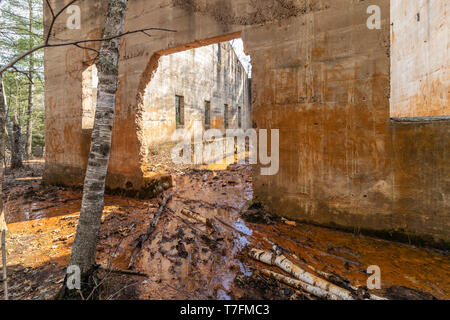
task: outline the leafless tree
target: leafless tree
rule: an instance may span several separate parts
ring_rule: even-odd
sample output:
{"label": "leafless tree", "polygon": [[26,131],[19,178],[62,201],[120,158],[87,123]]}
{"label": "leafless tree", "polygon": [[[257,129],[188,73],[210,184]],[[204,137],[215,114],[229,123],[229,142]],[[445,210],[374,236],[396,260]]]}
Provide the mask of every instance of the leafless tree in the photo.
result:
{"label": "leafless tree", "polygon": [[[91,146],[83,193],[82,208],[70,262],[71,265],[77,265],[81,270],[83,279],[89,279],[95,263],[95,256],[98,234],[101,222],[101,217],[104,207],[104,196],[105,182],[110,153],[116,91],[118,86],[118,71],[119,49],[121,37],[132,34],[141,33],[151,37],[150,31],[157,31],[176,32],[172,30],[153,27],[123,32],[123,26],[127,4],[127,0],[109,0],[106,15],[102,38],[86,40],[82,39],[64,42],[53,42],[51,38],[55,23],[60,15],[70,6],[74,4],[79,0],[71,0],[57,12],[52,6],[49,0],[44,0],[51,15],[51,18],[43,44],[32,48],[0,67],[0,78],[5,71],[11,69],[18,71],[15,66],[18,62],[39,50],[46,48],[69,46],[75,46],[79,48],[95,51],[97,62],[99,80],[97,102],[94,127],[91,140]],[[0,162],[4,163],[4,126],[0,135]],[[0,125],[5,123],[3,115],[6,108],[4,104],[0,102]],[[88,43],[101,43],[100,51],[86,46]],[[71,293],[66,290],[64,284],[63,297],[70,297]],[[0,186],[4,175],[0,174]],[[79,294],[79,290],[74,293]]]}
{"label": "leafless tree", "polygon": [[70,264],[80,267],[83,282],[88,282],[94,268],[97,239],[101,223],[101,218],[104,207],[104,193],[106,176],[110,153],[115,101],[118,84],[118,71],[119,49],[121,37],[115,37],[121,34],[128,0],[109,0],[103,32],[103,37],[111,39],[102,42],[97,65],[99,82],[94,126],[91,141],[91,146],[86,174],[85,178],[81,211],[71,257]]}
{"label": "leafless tree", "polygon": [[0,73],[0,192],[0,225],[1,239],[2,253],[3,275],[4,297],[5,300],[8,300],[7,272],[6,259],[6,253],[5,242],[7,228],[5,219],[3,197],[3,191],[2,193],[3,185],[4,163],[5,153],[5,145],[6,123],[6,99],[4,94],[4,90],[2,78]]}

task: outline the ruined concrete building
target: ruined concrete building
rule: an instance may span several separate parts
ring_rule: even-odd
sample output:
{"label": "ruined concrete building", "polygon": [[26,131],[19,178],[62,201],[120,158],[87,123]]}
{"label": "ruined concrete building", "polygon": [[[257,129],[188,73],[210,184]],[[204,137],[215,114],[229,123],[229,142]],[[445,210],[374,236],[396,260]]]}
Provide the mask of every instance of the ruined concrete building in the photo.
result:
{"label": "ruined concrete building", "polygon": [[[250,127],[250,96],[248,75],[232,47],[230,43],[225,42],[188,50],[161,57],[157,60],[158,66],[146,88],[143,95],[143,137],[147,146],[152,147],[173,142],[172,136],[176,129],[183,128],[192,133],[195,120],[201,123],[204,130],[211,129],[245,129]],[[95,111],[98,80],[96,66],[93,64],[84,70],[82,74],[83,83],[82,104],[82,130],[89,130],[93,128]]]}
{"label": "ruined concrete building", "polygon": [[[379,233],[404,235],[437,241],[450,241],[449,191],[450,187],[449,123],[450,105],[449,2],[445,0],[374,0],[370,1],[332,0],[275,1],[271,0],[181,0],[129,1],[125,30],[160,27],[178,30],[171,34],[154,32],[152,39],[142,33],[125,37],[121,45],[120,82],[117,98],[112,150],[107,183],[109,188],[144,190],[158,181],[156,176],[146,174],[149,138],[160,139],[166,134],[158,119],[174,119],[173,109],[164,113],[148,111],[147,106],[154,94],[152,80],[160,81],[156,72],[158,65],[166,67],[166,55],[242,37],[253,66],[251,120],[260,129],[280,129],[280,170],[276,176],[260,176],[257,165],[253,180],[255,197],[272,211],[291,218],[354,230],[368,229]],[[86,164],[90,135],[82,126],[83,73],[91,63],[93,52],[73,47],[46,48],[46,183],[72,185],[81,183]],[[56,33],[58,39],[100,38],[106,1],[83,1],[81,30],[69,30],[61,20]],[[381,28],[368,28],[369,6],[380,7]],[[211,125],[221,126],[220,119],[211,111]],[[201,95],[195,105],[201,107],[209,97]],[[52,5],[59,9],[65,1],[51,0]],[[185,97],[185,105],[189,101],[185,92],[174,94]],[[157,135],[151,127],[161,130]]]}

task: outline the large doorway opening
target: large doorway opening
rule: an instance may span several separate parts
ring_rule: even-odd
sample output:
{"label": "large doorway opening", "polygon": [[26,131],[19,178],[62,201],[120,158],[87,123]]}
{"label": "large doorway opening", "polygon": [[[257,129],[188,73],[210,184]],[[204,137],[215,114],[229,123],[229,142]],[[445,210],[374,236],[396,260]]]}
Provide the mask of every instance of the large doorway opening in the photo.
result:
{"label": "large doorway opening", "polygon": [[[251,128],[251,95],[250,84],[252,66],[250,56],[246,55],[241,37],[233,39],[191,48],[187,47],[175,49],[158,57],[157,66],[145,88],[142,99],[143,109],[143,138],[148,149],[148,167],[150,171],[172,171],[187,164],[174,163],[171,154],[175,145],[187,135],[195,135],[200,129],[202,133],[213,131],[225,133],[227,129],[244,129]],[[190,165],[197,165],[204,164],[192,158]],[[193,150],[197,147],[193,145]]]}

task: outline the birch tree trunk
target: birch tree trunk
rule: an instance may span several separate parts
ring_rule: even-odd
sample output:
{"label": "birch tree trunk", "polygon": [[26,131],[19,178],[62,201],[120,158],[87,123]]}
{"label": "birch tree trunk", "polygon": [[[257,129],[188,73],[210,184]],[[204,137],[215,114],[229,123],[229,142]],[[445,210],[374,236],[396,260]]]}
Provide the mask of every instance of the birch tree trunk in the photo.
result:
{"label": "birch tree trunk", "polygon": [[[95,264],[95,258],[98,235],[101,223],[101,218],[104,207],[104,193],[106,176],[110,153],[116,92],[118,87],[118,68],[120,37],[102,42],[99,58],[97,65],[99,82],[94,126],[91,141],[91,146],[84,184],[82,207],[75,240],[72,250],[70,265],[79,267],[81,272],[81,279],[86,279],[91,273]],[[121,34],[125,16],[127,0],[109,0],[105,24],[103,31],[103,38],[113,37]]]}
{"label": "birch tree trunk", "polygon": [[[3,188],[2,190],[3,182],[4,167],[5,159],[6,134],[7,113],[6,104],[6,97],[4,92],[4,88],[2,78],[2,74],[0,74],[0,163],[0,192],[3,196]],[[0,212],[3,213],[3,199],[4,198],[0,197]],[[0,222],[0,231],[2,226],[1,221]]]}
{"label": "birch tree trunk", "polygon": [[6,130],[6,100],[3,87],[2,75],[0,73],[0,230],[1,236],[3,275],[4,299],[8,300],[7,272],[6,265],[6,251],[5,247],[6,241],[5,242],[7,228],[4,214],[3,191],[4,166],[5,160]]}

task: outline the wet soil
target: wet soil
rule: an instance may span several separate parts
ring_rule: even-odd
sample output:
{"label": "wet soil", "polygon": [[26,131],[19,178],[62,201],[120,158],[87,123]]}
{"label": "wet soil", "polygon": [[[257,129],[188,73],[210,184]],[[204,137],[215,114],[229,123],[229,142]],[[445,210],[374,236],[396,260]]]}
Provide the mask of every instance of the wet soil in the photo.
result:
{"label": "wet soil", "polygon": [[[411,246],[294,222],[276,217],[252,201],[251,167],[243,165],[202,168],[184,168],[173,172],[175,187],[165,193],[173,193],[154,231],[140,249],[136,248],[140,236],[146,233],[164,195],[152,200],[138,200],[116,196],[106,196],[101,230],[97,250],[97,263],[102,266],[97,276],[103,280],[100,295],[101,299],[310,299],[313,297],[260,275],[258,269],[269,268],[248,258],[247,251],[250,246],[270,250],[275,243],[294,262],[312,272],[319,270],[331,274],[341,283],[348,281],[353,285],[364,287],[369,276],[366,272],[368,266],[377,265],[381,268],[382,289],[372,293],[394,299],[450,299],[450,258],[447,252]],[[28,162],[26,169],[7,173],[4,189],[8,224],[7,243],[9,286],[12,299],[52,299],[62,284],[74,238],[81,204],[81,193],[75,190],[40,186],[43,161]],[[115,272],[124,269],[129,273]]]}

